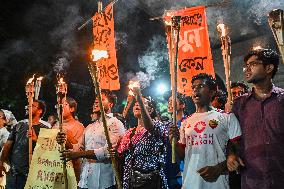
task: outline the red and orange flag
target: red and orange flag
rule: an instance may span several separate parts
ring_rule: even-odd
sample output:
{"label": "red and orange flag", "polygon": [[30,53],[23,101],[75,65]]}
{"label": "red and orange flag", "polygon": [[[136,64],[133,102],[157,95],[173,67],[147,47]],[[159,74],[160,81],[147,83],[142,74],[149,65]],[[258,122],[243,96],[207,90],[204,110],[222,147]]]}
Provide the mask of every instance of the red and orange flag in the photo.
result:
{"label": "red and orange flag", "polygon": [[101,89],[118,90],[120,89],[119,77],[118,70],[116,54],[115,42],[114,23],[113,9],[113,5],[111,2],[106,8],[104,12],[95,14],[92,19],[93,21],[94,48],[95,49],[108,51],[108,58],[104,58],[97,61],[97,63],[99,70],[99,77],[100,85]]}
{"label": "red and orange flag", "polygon": [[[211,75],[215,77],[214,67],[212,57],[206,20],[205,6],[197,6],[199,7],[188,8],[176,11],[169,11],[166,16],[165,21],[169,23],[172,16],[181,16],[180,27],[179,41],[178,48],[177,83],[177,91],[190,97],[192,91],[191,86],[191,81],[192,77],[200,73],[206,73]],[[167,38],[169,50],[170,60],[171,64],[173,63],[173,55],[171,52],[173,51],[174,47],[170,45],[170,34],[168,29]],[[173,70],[173,66],[171,65],[171,74]]]}

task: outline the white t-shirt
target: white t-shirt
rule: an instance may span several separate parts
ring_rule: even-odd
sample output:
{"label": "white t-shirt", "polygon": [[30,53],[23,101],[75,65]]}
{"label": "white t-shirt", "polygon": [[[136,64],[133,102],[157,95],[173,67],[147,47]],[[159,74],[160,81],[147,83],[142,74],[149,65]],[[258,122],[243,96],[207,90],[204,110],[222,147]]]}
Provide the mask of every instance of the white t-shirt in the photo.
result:
{"label": "white t-shirt", "polygon": [[230,114],[219,112],[215,109],[204,113],[194,113],[189,117],[184,120],[181,126],[180,131],[180,143],[186,145],[185,152],[185,163],[183,175],[183,189],[229,189],[229,184],[228,175],[220,175],[216,182],[206,182],[196,171],[206,166],[213,166],[226,160],[226,148],[228,140],[233,140],[238,138],[241,136],[241,132],[239,123],[235,115],[231,113]]}

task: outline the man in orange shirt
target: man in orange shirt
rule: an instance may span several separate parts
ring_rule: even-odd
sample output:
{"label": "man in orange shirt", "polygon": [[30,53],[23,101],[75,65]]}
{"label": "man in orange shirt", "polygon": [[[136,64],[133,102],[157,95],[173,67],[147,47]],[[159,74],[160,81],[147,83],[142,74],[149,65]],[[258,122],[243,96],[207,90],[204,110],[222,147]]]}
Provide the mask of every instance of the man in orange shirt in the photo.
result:
{"label": "man in orange shirt", "polygon": [[[67,97],[66,98],[63,103],[63,129],[67,136],[66,149],[72,149],[74,144],[78,144],[78,139],[82,136],[84,131],[84,127],[82,123],[75,119],[75,115],[77,108],[77,103],[73,98]],[[80,159],[78,159],[72,161],[77,181],[78,182],[80,178]],[[58,129],[58,125],[56,125],[52,128],[54,128]]]}

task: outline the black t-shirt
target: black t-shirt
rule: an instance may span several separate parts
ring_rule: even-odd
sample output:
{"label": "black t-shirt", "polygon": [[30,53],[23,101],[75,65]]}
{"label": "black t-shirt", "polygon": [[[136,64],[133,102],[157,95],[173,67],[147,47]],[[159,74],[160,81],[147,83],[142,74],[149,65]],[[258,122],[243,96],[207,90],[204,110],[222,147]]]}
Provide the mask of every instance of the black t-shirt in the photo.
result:
{"label": "black t-shirt", "polygon": [[[13,128],[9,136],[8,140],[13,141],[13,143],[11,151],[9,157],[11,168],[12,173],[24,174],[24,175],[28,174],[29,166],[29,142],[27,135],[29,127],[28,122],[24,121],[22,121],[13,127]],[[42,128],[49,128],[41,123],[37,125],[33,125],[33,128],[37,136],[38,136],[41,127]],[[34,148],[36,144],[37,143],[33,142],[33,150]]]}

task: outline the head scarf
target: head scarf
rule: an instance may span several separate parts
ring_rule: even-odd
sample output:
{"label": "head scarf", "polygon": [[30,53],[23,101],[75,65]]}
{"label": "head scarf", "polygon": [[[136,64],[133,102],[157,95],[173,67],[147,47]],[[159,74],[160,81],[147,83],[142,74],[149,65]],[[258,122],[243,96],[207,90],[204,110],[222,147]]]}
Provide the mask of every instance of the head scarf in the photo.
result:
{"label": "head scarf", "polygon": [[8,110],[1,109],[1,112],[2,110],[6,119],[6,125],[10,126],[14,126],[17,122],[17,121],[12,112]]}

